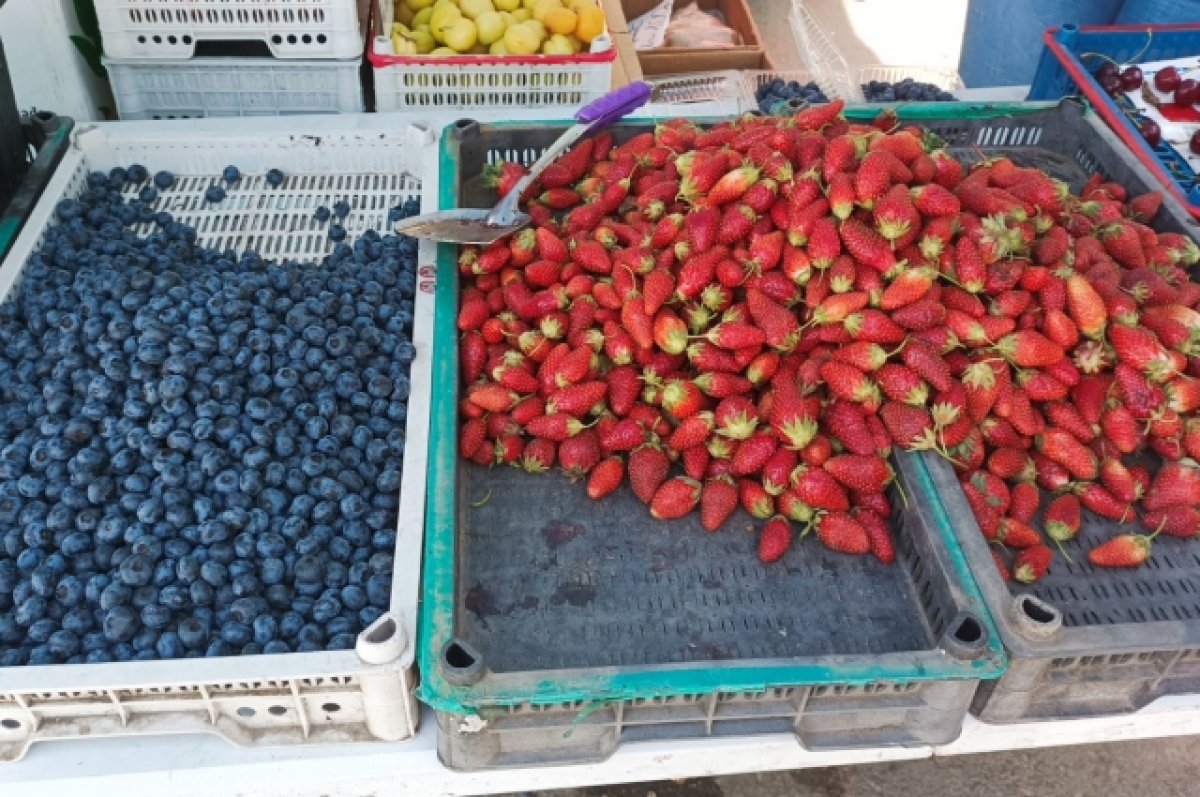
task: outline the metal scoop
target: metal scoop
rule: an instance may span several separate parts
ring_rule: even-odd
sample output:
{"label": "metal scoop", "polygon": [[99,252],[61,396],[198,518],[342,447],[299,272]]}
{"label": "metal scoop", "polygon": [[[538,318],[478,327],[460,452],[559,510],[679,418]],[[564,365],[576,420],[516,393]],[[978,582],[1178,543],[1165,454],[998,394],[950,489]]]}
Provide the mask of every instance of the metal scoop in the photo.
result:
{"label": "metal scoop", "polygon": [[635,82],[611,92],[587,105],[575,113],[576,124],[565,131],[532,166],[529,171],[492,209],[461,209],[435,212],[405,219],[396,224],[395,231],[400,234],[437,241],[465,244],[489,244],[530,224],[530,217],[518,210],[518,201],[528,187],[543,170],[583,136],[605,127],[644,105],[651,97],[652,89],[646,82]]}

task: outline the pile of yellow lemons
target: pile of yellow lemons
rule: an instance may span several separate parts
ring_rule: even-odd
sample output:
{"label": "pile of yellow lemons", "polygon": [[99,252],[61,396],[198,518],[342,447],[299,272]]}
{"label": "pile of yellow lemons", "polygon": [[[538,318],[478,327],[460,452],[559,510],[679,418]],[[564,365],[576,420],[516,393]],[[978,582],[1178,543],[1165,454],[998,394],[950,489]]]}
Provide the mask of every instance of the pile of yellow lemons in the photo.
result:
{"label": "pile of yellow lemons", "polygon": [[570,55],[586,50],[590,42],[605,31],[605,16],[595,0],[397,0],[391,34],[395,53],[399,55],[449,56],[466,54],[515,55]]}

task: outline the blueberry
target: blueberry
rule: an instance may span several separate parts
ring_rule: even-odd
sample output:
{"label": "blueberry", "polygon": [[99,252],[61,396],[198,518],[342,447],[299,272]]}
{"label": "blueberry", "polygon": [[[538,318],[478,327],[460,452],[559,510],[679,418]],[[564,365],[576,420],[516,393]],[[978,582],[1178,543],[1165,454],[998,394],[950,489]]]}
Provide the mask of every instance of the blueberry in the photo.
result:
{"label": "blueberry", "polygon": [[338,200],[333,206],[333,214],[339,219],[343,219],[347,217],[351,211],[351,207],[347,201],[343,200]]}
{"label": "blueberry", "polygon": [[314,217],[317,222],[324,223],[328,221],[331,215],[331,210],[327,207],[322,205],[316,208],[314,212]]}
{"label": "blueberry", "polygon": [[210,186],[205,193],[205,201],[212,204],[217,204],[221,202],[225,199],[225,190],[220,186]]}
{"label": "blueberry", "polygon": [[241,174],[237,166],[233,165],[229,165],[224,168],[222,174],[222,179],[226,182],[230,184],[236,183],[240,180]]}
{"label": "blueberry", "polygon": [[265,175],[265,181],[269,187],[278,187],[284,182],[285,176],[281,170],[272,167]]}
{"label": "blueberry", "polygon": [[347,236],[347,232],[343,225],[335,223],[329,226],[327,233],[328,238],[335,243],[344,241]]}
{"label": "blueberry", "polygon": [[171,172],[163,170],[156,173],[153,179],[154,184],[160,189],[168,189],[174,184],[175,178]]}
{"label": "blueberry", "polygon": [[102,623],[103,634],[110,642],[129,642],[137,632],[137,616],[133,609],[126,606],[118,606],[106,611]]}

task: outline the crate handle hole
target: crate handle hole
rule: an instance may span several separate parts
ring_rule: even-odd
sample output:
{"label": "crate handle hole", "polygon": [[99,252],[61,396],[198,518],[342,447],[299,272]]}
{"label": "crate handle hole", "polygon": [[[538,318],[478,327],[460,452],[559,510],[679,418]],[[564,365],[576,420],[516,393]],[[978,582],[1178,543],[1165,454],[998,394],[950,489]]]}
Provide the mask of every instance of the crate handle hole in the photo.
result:
{"label": "crate handle hole", "polygon": [[448,665],[456,669],[468,669],[475,665],[477,660],[473,655],[457,643],[452,643],[446,647],[445,660]]}
{"label": "crate handle hole", "polygon": [[281,716],[287,713],[287,707],[275,705],[268,708],[268,713],[274,716]]}
{"label": "crate handle hole", "polygon": [[9,730],[14,730],[18,729],[22,726],[19,721],[12,719],[0,720],[0,727]]}
{"label": "crate handle hole", "polygon": [[392,638],[397,633],[397,625],[394,619],[389,617],[377,624],[366,632],[366,640],[374,644],[382,644]]}
{"label": "crate handle hole", "polygon": [[446,680],[458,686],[465,686],[473,684],[481,679],[485,673],[483,657],[476,649],[467,642],[457,639],[450,639],[442,649],[441,660],[442,673]]}
{"label": "crate handle hole", "polygon": [[984,635],[982,627],[978,621],[972,617],[965,617],[954,630],[953,634],[956,639],[967,644],[975,644],[981,641]]}
{"label": "crate handle hole", "polygon": [[1025,616],[1036,623],[1045,624],[1053,622],[1056,618],[1056,614],[1045,605],[1039,601],[1035,601],[1028,597],[1021,599],[1021,609]]}
{"label": "crate handle hole", "polygon": [[237,715],[244,718],[250,718],[255,716],[257,712],[254,708],[245,706],[237,709]]}
{"label": "crate handle hole", "polygon": [[341,710],[340,704],[330,702],[324,703],[321,707],[322,711],[329,713],[335,713]]}

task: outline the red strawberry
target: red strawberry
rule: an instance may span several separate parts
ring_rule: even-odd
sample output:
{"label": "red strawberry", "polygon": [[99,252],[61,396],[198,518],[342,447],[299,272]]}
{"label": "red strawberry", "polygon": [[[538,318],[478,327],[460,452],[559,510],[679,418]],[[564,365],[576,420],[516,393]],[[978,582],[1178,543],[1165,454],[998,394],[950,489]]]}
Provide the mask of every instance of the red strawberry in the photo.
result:
{"label": "red strawberry", "polygon": [[953,380],[948,366],[942,356],[926,344],[919,341],[910,341],[901,352],[901,356],[905,364],[933,386],[936,390],[948,390]]}
{"label": "red strawberry", "polygon": [[928,450],[937,450],[939,446],[932,418],[923,406],[912,406],[895,402],[887,402],[881,408],[879,414],[893,440],[902,447],[909,451]]}
{"label": "red strawberry", "polygon": [[1087,337],[1098,339],[1102,337],[1108,320],[1108,313],[1103,299],[1086,277],[1077,273],[1071,273],[1066,280],[1067,309],[1079,332]]}
{"label": "red strawberry", "polygon": [[823,464],[823,468],[848,488],[862,492],[883,492],[893,476],[892,471],[885,460],[877,456],[841,455],[832,458]]}
{"label": "red strawberry", "polygon": [[879,387],[888,398],[897,401],[915,406],[924,406],[929,398],[929,387],[914,370],[906,366],[893,363],[889,363],[878,369],[875,374]]}
{"label": "red strawberry", "polygon": [[694,446],[700,446],[706,441],[713,427],[713,414],[709,412],[702,412],[684,419],[668,439],[667,444],[670,449],[681,452]]}
{"label": "red strawberry", "polygon": [[592,471],[587,486],[587,495],[593,499],[599,499],[612,493],[619,487],[624,477],[624,465],[622,459],[617,456],[611,456],[597,464]]}
{"label": "red strawberry", "polygon": [[760,173],[759,169],[749,166],[742,166],[726,173],[709,190],[704,200],[705,204],[714,207],[732,202],[740,199],[747,190],[758,181]]}
{"label": "red strawberry", "polygon": [[555,463],[557,456],[557,446],[554,441],[542,438],[535,438],[526,444],[521,458],[520,465],[527,473],[536,474],[547,472]]}
{"label": "red strawberry", "polygon": [[921,223],[921,216],[918,210],[914,207],[907,188],[901,184],[886,192],[874,205],[874,220],[877,231],[888,241],[895,242],[919,231]]}
{"label": "red strawberry", "polygon": [[881,402],[879,387],[860,370],[844,363],[829,360],[820,367],[821,378],[827,383],[832,394],[841,399],[877,408]]}
{"label": "red strawberry", "polygon": [[700,503],[700,517],[701,525],[708,531],[712,532],[717,530],[726,522],[736,509],[738,504],[738,494],[737,487],[729,476],[719,476],[705,481],[701,490]]}
{"label": "red strawberry", "polygon": [[485,423],[480,419],[472,418],[465,421],[460,431],[459,440],[459,447],[460,455],[465,459],[471,459],[484,443],[486,434]]}
{"label": "red strawberry", "polygon": [[593,430],[588,429],[573,437],[569,438],[561,443],[558,450],[558,461],[564,472],[574,480],[579,478],[592,469],[600,461],[601,449],[597,435]]}
{"label": "red strawberry", "polygon": [[721,214],[716,233],[717,241],[723,244],[732,244],[746,237],[752,229],[757,218],[757,214],[749,206],[741,204],[727,206]]}
{"label": "red strawberry", "polygon": [[790,485],[791,475],[798,462],[798,454],[792,450],[780,447],[771,456],[762,467],[761,471],[762,483],[766,491],[773,496],[778,496]]}
{"label": "red strawberry", "polygon": [[886,521],[876,513],[868,509],[856,509],[853,514],[854,519],[863,527],[870,543],[870,552],[884,564],[891,564],[895,559],[895,551],[891,533]]}
{"label": "red strawberry", "polygon": [[1105,249],[1112,258],[1122,265],[1128,268],[1140,268],[1145,267],[1146,263],[1145,253],[1139,236],[1135,229],[1127,222],[1120,221],[1105,226],[1099,229],[1098,233]]}
{"label": "red strawberry", "polygon": [[592,381],[568,386],[552,393],[547,400],[546,407],[546,414],[563,413],[577,417],[582,417],[604,401],[608,389],[607,384],[602,381]]}
{"label": "red strawberry", "polygon": [[489,412],[503,412],[511,408],[519,398],[517,394],[499,385],[493,384],[476,385],[469,389],[467,398],[473,404]]}
{"label": "red strawberry", "polygon": [[706,400],[704,395],[698,386],[691,382],[675,379],[667,383],[662,391],[661,398],[662,407],[676,419],[681,420],[696,414],[705,406]]}
{"label": "red strawberry", "polygon": [[864,207],[870,208],[874,206],[876,200],[880,198],[888,188],[891,182],[891,161],[895,158],[889,154],[881,151],[871,151],[863,158],[855,175],[855,192],[858,203]]}
{"label": "red strawberry", "polygon": [[735,451],[731,464],[731,473],[736,476],[746,476],[758,472],[774,453],[778,445],[778,439],[770,432],[758,432],[740,443]]}
{"label": "red strawberry", "polygon": [[1010,491],[1010,497],[1009,516],[1026,523],[1031,523],[1040,505],[1040,493],[1033,481],[1023,481],[1013,485]]}
{"label": "red strawberry", "polygon": [[1035,582],[1044,576],[1048,570],[1054,553],[1047,547],[1039,544],[1022,550],[1013,561],[1012,577],[1016,580],[1026,584]]}
{"label": "red strawberry", "polygon": [[946,309],[940,302],[926,298],[892,311],[891,316],[893,321],[904,329],[915,331],[930,329],[942,323],[946,314]]}
{"label": "red strawberry", "polygon": [[933,285],[936,277],[936,272],[932,269],[924,267],[918,268],[908,268],[902,271],[896,276],[885,290],[879,302],[879,307],[886,311],[892,310],[909,305],[925,296]]}
{"label": "red strawberry", "polygon": [[794,313],[773,301],[761,291],[754,288],[748,288],[746,292],[747,308],[756,325],[763,331],[767,345],[786,352],[794,347],[799,337],[799,326]]}
{"label": "red strawberry", "polygon": [[709,342],[726,349],[740,349],[757,347],[766,342],[766,334],[759,327],[746,323],[724,322],[710,329],[704,336]]}
{"label": "red strawberry", "polygon": [[942,186],[935,183],[912,188],[911,193],[916,208],[923,216],[930,217],[958,215],[961,207],[959,200],[953,193]]}
{"label": "red strawberry", "polygon": [[1137,567],[1150,557],[1152,537],[1133,534],[1120,534],[1094,548],[1088,554],[1088,561],[1095,566],[1109,568],[1118,568]]}
{"label": "red strawberry", "polygon": [[1043,335],[1033,330],[1018,330],[999,340],[994,347],[1003,356],[1019,367],[1037,367],[1053,365],[1066,355],[1061,346]]}
{"label": "red strawberry", "polygon": [[650,502],[650,513],[657,520],[668,520],[682,518],[694,510],[700,499],[701,487],[700,483],[692,479],[684,477],[676,477],[663,482],[654,494]]}
{"label": "red strawberry", "polygon": [[587,426],[569,415],[562,413],[556,413],[531,419],[525,426],[525,432],[534,437],[547,439],[556,442],[561,442],[582,432]]}
{"label": "red strawberry", "polygon": [[758,422],[757,410],[753,402],[743,396],[730,396],[720,401],[715,412],[716,430],[718,434],[735,440],[744,440],[753,434]]}
{"label": "red strawberry", "polygon": [[998,527],[996,540],[1005,545],[1015,548],[1028,548],[1041,544],[1040,535],[1028,524],[1011,517],[1002,517]]}
{"label": "red strawberry", "polygon": [[844,511],[850,508],[849,499],[843,486],[827,472],[819,468],[800,465],[792,472],[790,492],[793,496],[811,508],[832,511]]}
{"label": "red strawberry", "polygon": [[1083,506],[1100,516],[1123,522],[1127,519],[1131,510],[1130,505],[1121,501],[1114,496],[1104,487],[1096,483],[1077,484],[1073,489]]}
{"label": "red strawberry", "polygon": [[829,550],[855,555],[868,553],[871,549],[871,543],[866,530],[858,521],[845,512],[833,512],[820,515],[816,522],[816,528],[819,539]]}
{"label": "red strawberry", "polygon": [[1174,505],[1183,505],[1196,506],[1200,505],[1200,469],[1179,462],[1168,462],[1163,465],[1155,476],[1151,489],[1143,501],[1144,508],[1151,511]]}
{"label": "red strawberry", "polygon": [[1174,537],[1187,538],[1195,537],[1200,531],[1200,508],[1186,505],[1175,505],[1147,512],[1142,518],[1143,527],[1155,533],[1160,531]]}
{"label": "red strawberry", "polygon": [[765,490],[761,484],[752,479],[742,479],[738,483],[739,502],[744,510],[753,517],[759,519],[765,519],[771,516],[775,511],[774,499]]}
{"label": "red strawberry", "polygon": [[791,544],[792,538],[790,526],[786,518],[775,514],[764,526],[760,533],[758,547],[758,559],[764,563],[770,563],[778,560],[786,553]]}
{"label": "red strawberry", "polygon": [[845,449],[855,454],[866,455],[875,453],[876,448],[874,440],[866,421],[866,415],[862,407],[850,401],[835,399],[825,406],[822,423],[828,434],[842,444]]}
{"label": "red strawberry", "polygon": [[887,241],[877,232],[856,219],[850,218],[843,222],[839,230],[840,236],[847,251],[860,263],[886,275],[892,271],[896,264],[895,256]]}
{"label": "red strawberry", "polygon": [[631,488],[636,496],[648,505],[661,484],[665,481],[670,469],[670,461],[660,446],[655,443],[646,443],[633,451],[629,456],[628,471]]}
{"label": "red strawberry", "polygon": [[658,310],[653,321],[652,332],[654,343],[663,351],[673,355],[683,353],[688,345],[688,332],[686,324],[670,309],[665,307]]}

